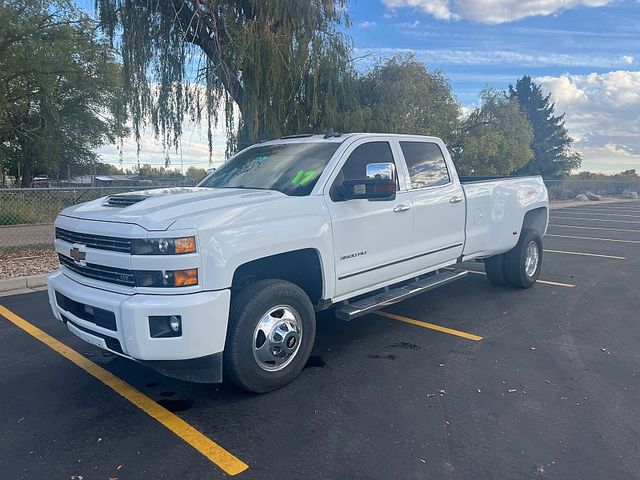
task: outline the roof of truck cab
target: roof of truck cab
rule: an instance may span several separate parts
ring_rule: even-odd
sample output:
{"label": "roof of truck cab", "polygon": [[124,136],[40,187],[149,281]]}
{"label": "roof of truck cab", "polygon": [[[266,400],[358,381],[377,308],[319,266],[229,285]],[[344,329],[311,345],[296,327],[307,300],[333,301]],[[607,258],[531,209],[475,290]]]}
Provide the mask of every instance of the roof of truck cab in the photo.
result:
{"label": "roof of truck cab", "polygon": [[298,135],[280,138],[262,142],[259,144],[277,144],[294,143],[317,142],[341,143],[347,139],[352,138],[363,138],[388,137],[409,139],[438,140],[440,139],[432,136],[403,134],[381,133],[345,133],[338,136],[332,136],[328,138],[323,134],[313,135]]}

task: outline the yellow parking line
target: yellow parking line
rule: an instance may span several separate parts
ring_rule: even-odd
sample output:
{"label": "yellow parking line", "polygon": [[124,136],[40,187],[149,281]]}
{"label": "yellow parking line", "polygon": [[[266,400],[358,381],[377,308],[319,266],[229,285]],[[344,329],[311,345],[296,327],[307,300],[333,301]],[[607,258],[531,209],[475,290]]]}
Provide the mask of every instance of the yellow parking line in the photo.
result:
{"label": "yellow parking line", "polygon": [[563,254],[583,256],[598,257],[610,259],[621,260],[625,260],[626,257],[597,254],[581,252],[562,251],[560,250],[544,249],[543,251],[547,253],[552,253]]}
{"label": "yellow parking line", "polygon": [[614,239],[595,237],[570,236],[562,235],[550,234],[546,234],[545,237],[550,237],[567,238],[572,239],[591,240],[606,241],[622,243],[640,244],[640,241],[634,240],[626,240]]}
{"label": "yellow parking line", "polygon": [[636,224],[640,224],[640,221],[619,220],[605,219],[586,218],[576,217],[553,217],[552,215],[551,220],[572,220],[589,221],[606,222],[615,223]]}
{"label": "yellow parking line", "polygon": [[229,475],[236,475],[246,470],[249,466],[227,451],[186,422],[122,380],[61,342],[57,340],[4,307],[0,304],[0,314],[9,321],[49,347],[94,377],[155,419],[219,467]]}
{"label": "yellow parking line", "polygon": [[614,228],[596,227],[583,226],[569,225],[549,224],[549,227],[553,227],[574,228],[579,229],[602,230],[609,231],[628,232],[640,232],[640,229],[618,229]]}
{"label": "yellow parking line", "polygon": [[[577,285],[550,281],[542,280],[537,279],[537,283],[547,284],[546,285],[558,286],[566,288],[575,288],[576,286]],[[487,275],[485,274],[487,273],[478,271],[472,270],[467,270],[467,272],[482,275]]]}
{"label": "yellow parking line", "polygon": [[475,341],[479,341],[483,339],[483,337],[437,325],[390,313],[382,311],[378,311],[373,314],[380,316],[422,327],[457,336]]}

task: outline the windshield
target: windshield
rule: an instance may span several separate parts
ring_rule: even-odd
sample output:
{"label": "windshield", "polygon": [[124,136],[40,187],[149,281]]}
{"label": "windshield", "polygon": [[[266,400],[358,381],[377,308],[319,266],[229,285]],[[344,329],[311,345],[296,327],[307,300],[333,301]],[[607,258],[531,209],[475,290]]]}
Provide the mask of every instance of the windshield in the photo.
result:
{"label": "windshield", "polygon": [[213,188],[240,188],[276,190],[290,196],[302,196],[309,195],[323,171],[340,144],[336,142],[307,142],[257,146],[242,152],[204,179],[198,186]]}

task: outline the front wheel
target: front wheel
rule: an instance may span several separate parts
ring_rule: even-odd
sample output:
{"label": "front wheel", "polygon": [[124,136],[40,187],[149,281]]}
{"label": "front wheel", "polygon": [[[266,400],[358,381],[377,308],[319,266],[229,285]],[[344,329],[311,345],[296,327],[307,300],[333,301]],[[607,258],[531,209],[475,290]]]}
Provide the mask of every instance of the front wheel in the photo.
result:
{"label": "front wheel", "polygon": [[315,337],[315,313],[310,300],[304,291],[289,281],[271,279],[259,281],[248,286],[232,298],[226,346],[224,352],[224,361],[225,375],[235,384],[241,388],[256,393],[265,393],[281,387],[292,381],[302,370],[312,350]]}
{"label": "front wheel", "polygon": [[529,288],[534,285],[538,278],[541,269],[543,252],[541,235],[536,231],[529,229],[524,229],[521,233],[519,240],[515,248],[506,254],[504,260],[504,267],[505,277],[508,283],[513,286],[519,288]]}

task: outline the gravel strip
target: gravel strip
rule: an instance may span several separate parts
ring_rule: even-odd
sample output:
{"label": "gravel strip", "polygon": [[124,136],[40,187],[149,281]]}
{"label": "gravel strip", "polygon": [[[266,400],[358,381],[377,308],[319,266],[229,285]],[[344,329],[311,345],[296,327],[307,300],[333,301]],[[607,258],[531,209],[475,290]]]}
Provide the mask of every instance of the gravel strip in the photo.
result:
{"label": "gravel strip", "polygon": [[56,269],[59,263],[57,256],[52,250],[37,250],[22,249],[15,252],[10,252],[0,253],[0,280],[25,276],[44,274],[48,273]]}

